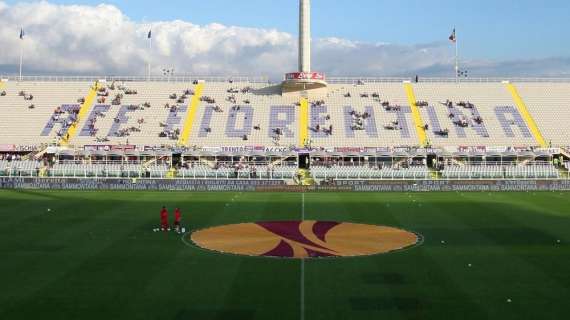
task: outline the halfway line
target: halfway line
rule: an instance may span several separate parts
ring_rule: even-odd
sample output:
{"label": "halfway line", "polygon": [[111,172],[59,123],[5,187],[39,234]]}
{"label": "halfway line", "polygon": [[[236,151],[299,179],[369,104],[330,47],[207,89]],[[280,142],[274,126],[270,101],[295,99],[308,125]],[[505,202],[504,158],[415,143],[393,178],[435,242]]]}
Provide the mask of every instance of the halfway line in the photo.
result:
{"label": "halfway line", "polygon": [[305,259],[301,259],[301,292],[300,297],[301,301],[300,314],[300,319],[303,320],[305,319],[305,286],[304,282],[305,276],[304,263]]}
{"label": "halfway line", "polygon": [[[300,319],[303,320],[305,319],[305,263],[305,259],[301,258],[301,267],[300,286],[301,290],[300,295]],[[305,219],[305,195],[306,194],[302,193],[302,221],[306,220]]]}
{"label": "halfway line", "polygon": [[306,194],[302,193],[302,221],[306,220],[305,219],[305,195]]}

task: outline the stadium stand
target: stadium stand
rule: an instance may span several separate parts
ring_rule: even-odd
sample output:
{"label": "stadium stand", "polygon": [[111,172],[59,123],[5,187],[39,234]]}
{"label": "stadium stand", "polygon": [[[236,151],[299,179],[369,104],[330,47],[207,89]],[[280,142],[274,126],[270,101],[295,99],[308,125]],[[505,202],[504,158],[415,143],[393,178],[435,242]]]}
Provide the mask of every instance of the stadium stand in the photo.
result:
{"label": "stadium stand", "polygon": [[39,174],[39,170],[44,166],[40,161],[28,160],[15,160],[17,161],[0,160],[0,176],[36,176]]}
{"label": "stadium stand", "polygon": [[75,119],[75,114],[81,105],[81,101],[87,94],[92,83],[82,82],[14,82],[10,81],[4,83],[5,96],[0,96],[0,144],[34,145],[51,142],[58,137],[63,137]]}
{"label": "stadium stand", "polygon": [[495,179],[512,178],[535,179],[542,179],[559,178],[560,176],[559,172],[552,164],[546,163],[538,163],[534,164],[507,164],[499,165],[489,164],[454,166],[447,166],[442,172],[442,177],[448,179]]}
{"label": "stadium stand", "polygon": [[192,166],[189,168],[179,170],[178,177],[187,178],[224,178],[229,179],[233,178],[248,179],[292,179],[297,169],[296,165],[278,166],[274,167],[270,165],[250,165],[222,165],[216,168],[212,168],[206,165],[200,165]]}
{"label": "stadium stand", "polygon": [[188,105],[193,95],[193,85],[188,83],[136,82],[121,82],[117,81],[103,86],[97,101],[90,114],[85,120],[80,122],[81,132],[71,143],[82,145],[96,144],[100,142],[107,142],[140,145],[147,145],[176,144],[180,135],[184,117],[188,109]]}
{"label": "stadium stand", "polygon": [[[190,79],[183,81],[148,81],[133,79],[54,81],[47,79],[2,82],[0,89],[0,174],[7,176],[99,177],[292,179],[299,175],[321,179],[455,179],[564,178],[568,176],[568,162],[558,166],[552,161],[567,161],[570,156],[566,150],[570,135],[565,129],[570,120],[570,110],[565,105],[570,99],[570,84],[563,82],[461,82],[431,81],[415,83],[400,80],[330,81],[327,94],[319,98],[303,98],[293,95],[281,95],[280,87],[260,80]],[[314,162],[309,170],[303,170],[299,155],[304,148],[314,158],[315,151],[344,160],[334,163]],[[454,161],[440,165],[440,161],[461,156],[485,157],[504,157],[504,163],[473,164],[467,161]],[[186,161],[172,161],[174,152],[187,154]],[[50,161],[38,161],[45,153],[50,155]],[[263,161],[252,162],[252,155],[262,156]],[[428,153],[434,153],[437,157],[428,161]],[[10,153],[17,154],[19,158],[6,158]],[[353,157],[354,162],[346,162],[346,156]],[[388,156],[393,160],[382,163]]]}
{"label": "stadium stand", "polygon": [[[322,105],[311,105],[311,115],[310,138],[314,146],[331,147],[349,146],[358,147],[397,146],[413,146],[418,145],[418,137],[411,120],[411,111],[406,94],[401,83],[363,83],[359,84],[331,84],[329,92]],[[321,128],[331,128],[332,125],[332,134],[329,134]],[[316,130],[318,125],[321,130]]]}
{"label": "stadium stand", "polygon": [[512,98],[503,85],[498,83],[419,83],[414,86],[417,98],[427,102],[427,106],[421,108],[422,115],[429,127],[426,131],[432,145],[454,146],[534,146],[536,143],[527,125],[515,106]]}
{"label": "stadium stand", "polygon": [[[294,164],[281,165],[273,166],[269,164],[246,164],[248,163],[225,164],[221,163],[214,168],[202,163],[188,163],[176,172],[176,177],[182,178],[203,179],[211,178],[220,179],[234,179],[238,178],[247,179],[292,179],[298,167]],[[151,178],[167,178],[170,169],[170,165],[166,163],[147,166],[140,164],[122,164],[118,163],[104,164],[85,164],[65,163],[55,163],[49,170],[48,175],[55,177],[120,177],[141,178],[147,176]],[[6,175],[25,176],[34,174],[40,164],[36,162],[15,162],[10,165],[8,163],[0,162],[0,171],[4,171]],[[11,168],[18,168],[9,172],[5,171]]]}
{"label": "stadium stand", "polygon": [[[186,146],[235,146],[244,145],[281,146],[302,145],[303,135],[301,104],[298,98],[282,96],[278,90],[260,82],[206,82],[194,115],[185,124],[196,84],[175,82],[117,82],[101,84],[93,105],[81,108],[93,84],[85,82],[5,82],[6,96],[0,97],[0,106],[2,110],[0,143],[33,144],[52,142],[57,137],[63,138],[77,120],[77,135],[69,138],[72,145],[87,145],[107,142],[137,145],[177,145],[185,126],[193,125]],[[326,147],[351,146],[355,147],[406,146],[423,145],[421,134],[424,130],[428,141],[434,146],[536,146],[537,142],[531,129],[507,90],[502,83],[431,83],[407,84],[405,88],[399,83],[363,83],[359,84],[331,84],[327,96],[321,100],[309,101],[308,139],[313,146]],[[570,86],[566,84],[524,84],[517,84],[523,100],[527,101],[529,113],[546,139],[554,145],[561,146],[567,143],[570,134],[558,131],[570,121],[570,114],[565,107]],[[419,117],[413,115],[416,104],[412,106],[407,95],[408,86],[418,100]],[[15,119],[25,113],[27,126],[21,126],[21,120]],[[79,117],[84,110],[88,115]]]}
{"label": "stadium stand", "polygon": [[326,179],[330,178],[339,179],[425,179],[429,178],[429,169],[425,166],[417,166],[403,167],[381,167],[383,168],[366,166],[333,166],[329,167],[323,166],[313,166],[311,171],[316,179]]}
{"label": "stadium stand", "polygon": [[242,82],[207,82],[201,98],[202,102],[196,116],[196,130],[193,130],[188,143],[193,146],[217,147],[222,146],[257,145],[266,146],[284,146],[297,145],[298,137],[298,131],[295,125],[298,120],[298,105],[299,99],[282,97],[278,88],[266,88],[266,84]]}
{"label": "stadium stand", "polygon": [[570,139],[570,134],[569,130],[563,130],[569,127],[570,123],[570,83],[519,83],[515,85],[530,111],[548,143],[557,146],[568,146]]}

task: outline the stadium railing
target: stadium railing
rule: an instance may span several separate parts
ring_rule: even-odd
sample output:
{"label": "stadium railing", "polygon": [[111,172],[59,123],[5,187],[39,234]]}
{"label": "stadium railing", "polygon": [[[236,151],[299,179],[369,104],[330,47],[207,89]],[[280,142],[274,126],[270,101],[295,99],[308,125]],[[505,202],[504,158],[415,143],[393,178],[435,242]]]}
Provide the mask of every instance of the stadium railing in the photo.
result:
{"label": "stadium railing", "polygon": [[[497,176],[478,174],[473,173],[464,175],[448,176],[443,176],[439,179],[435,179],[428,175],[418,173],[411,175],[404,174],[400,175],[395,174],[375,175],[362,173],[358,174],[326,173],[316,178],[322,180],[332,179],[337,180],[466,180],[511,180],[515,179],[530,180],[570,180],[569,174],[567,173],[556,176],[546,176],[538,174],[522,174],[507,176]],[[26,170],[12,169],[0,173],[0,177],[10,178],[29,177],[56,178],[74,178],[95,179],[118,178],[157,179],[173,178],[168,176],[167,171],[162,171],[153,174],[149,177],[145,176],[145,172],[119,171],[113,170],[102,173],[94,173],[83,171],[50,170],[48,176],[41,176],[37,170]],[[210,175],[193,171],[176,174],[178,175],[172,179],[202,179],[225,180],[238,178],[248,180],[273,180],[292,179],[294,173],[289,173],[282,171],[277,171],[268,175],[262,172],[256,175],[252,175],[245,172],[241,172],[236,176],[230,172],[220,172]]]}
{"label": "stadium railing", "polygon": [[[570,78],[541,78],[537,77],[533,78],[529,77],[513,78],[483,77],[477,78],[463,78],[459,79],[455,78],[422,77],[418,79],[420,83],[458,83],[456,82],[465,83],[500,83],[504,82],[523,83],[525,82],[530,83],[570,83]],[[393,77],[329,77],[326,81],[330,84],[347,84],[370,83],[399,83],[407,81],[411,81],[415,80],[411,78]]]}
{"label": "stadium railing", "polygon": [[[104,80],[108,82],[116,81],[135,82],[189,82],[200,80],[211,82],[226,82],[231,81],[238,82],[261,83],[271,83],[269,77],[263,76],[246,76],[238,75],[234,76],[192,75],[177,75],[169,76],[165,75],[157,76],[120,76],[116,75],[104,76],[79,76],[41,75],[35,76],[22,76],[21,81],[31,82],[92,82]],[[424,77],[420,77],[418,82],[425,83],[499,83],[503,82],[534,83],[570,83],[570,78],[566,78],[558,77],[554,78],[544,77],[488,77],[470,78]],[[328,77],[326,81],[330,84],[347,84],[370,83],[401,83],[405,81],[412,81],[415,79],[403,77]],[[19,76],[13,75],[0,75],[0,79],[11,81],[20,81]]]}
{"label": "stadium railing", "polygon": [[[124,82],[190,82],[196,81],[219,82],[226,82],[231,81],[236,82],[259,83],[268,83],[269,81],[268,77],[258,76],[215,76],[193,75],[177,75],[175,76],[153,76],[149,77],[145,76],[22,76],[21,81],[28,82],[87,82],[104,81],[111,82],[115,81]],[[11,81],[20,81],[20,77],[18,76],[0,76],[0,79]]]}
{"label": "stadium railing", "polygon": [[[258,169],[255,174],[248,170],[238,170],[237,175],[235,170],[228,168],[217,170],[206,170],[200,167],[178,170],[174,177],[169,176],[169,170],[167,166],[146,169],[141,166],[131,166],[124,169],[107,169],[83,167],[72,168],[68,167],[52,168],[42,174],[42,169],[36,168],[21,168],[16,165],[8,168],[0,168],[0,177],[31,177],[60,178],[74,178],[99,179],[112,178],[163,179],[167,178],[182,179],[211,179],[222,180],[239,178],[240,179],[259,180],[292,179],[296,171],[296,167],[278,167],[268,171],[266,166]],[[570,172],[556,171],[545,166],[530,166],[526,167],[504,166],[481,166],[472,166],[466,170],[456,170],[452,169],[444,170],[440,178],[436,178],[427,170],[354,170],[350,171],[334,170],[315,170],[312,174],[314,178],[321,180],[333,179],[338,180],[482,180],[510,180],[514,179],[533,180],[570,180]],[[570,168],[568,162],[565,168]]]}

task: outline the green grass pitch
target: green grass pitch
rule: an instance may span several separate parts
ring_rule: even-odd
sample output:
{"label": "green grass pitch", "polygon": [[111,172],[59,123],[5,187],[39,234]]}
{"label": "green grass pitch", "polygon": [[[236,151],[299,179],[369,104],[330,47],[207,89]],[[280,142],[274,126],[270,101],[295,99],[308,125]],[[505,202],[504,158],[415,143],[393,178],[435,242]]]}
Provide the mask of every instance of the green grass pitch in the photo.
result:
{"label": "green grass pitch", "polygon": [[388,193],[369,194],[305,193],[305,218],[395,226],[420,233],[424,238],[423,244],[405,251],[368,257],[304,261],[304,282],[301,276],[301,261],[224,255],[197,249],[185,244],[178,235],[152,232],[159,223],[159,209],[163,205],[182,208],[186,226],[195,229],[227,224],[271,220],[301,220],[302,195],[297,193],[231,193],[0,191],[0,319],[308,319],[563,319],[568,317],[568,302],[570,295],[570,198],[568,193],[430,193],[422,194]]}

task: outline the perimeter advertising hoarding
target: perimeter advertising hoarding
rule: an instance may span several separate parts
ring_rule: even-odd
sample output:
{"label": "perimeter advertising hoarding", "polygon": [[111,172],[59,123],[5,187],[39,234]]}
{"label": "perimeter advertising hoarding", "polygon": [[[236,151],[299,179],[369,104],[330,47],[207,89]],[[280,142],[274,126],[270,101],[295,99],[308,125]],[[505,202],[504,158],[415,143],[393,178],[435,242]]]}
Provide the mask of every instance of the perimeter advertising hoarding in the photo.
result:
{"label": "perimeter advertising hoarding", "polygon": [[443,191],[464,192],[531,191],[570,191],[570,180],[482,180],[464,181],[448,180],[426,181],[339,181],[330,185],[304,187],[298,186],[289,186],[279,180],[193,180],[171,179],[98,179],[60,178],[15,178],[1,177],[0,182],[0,188],[5,189],[97,190],[145,190],[168,191],[226,191],[249,192],[439,192]]}
{"label": "perimeter advertising hoarding", "polygon": [[290,73],[286,74],[286,80],[320,80],[324,81],[326,77],[325,76],[324,74],[316,72],[293,72],[295,73]]}
{"label": "perimeter advertising hoarding", "polygon": [[0,144],[0,152],[12,152],[16,151],[16,146],[11,144]]}

